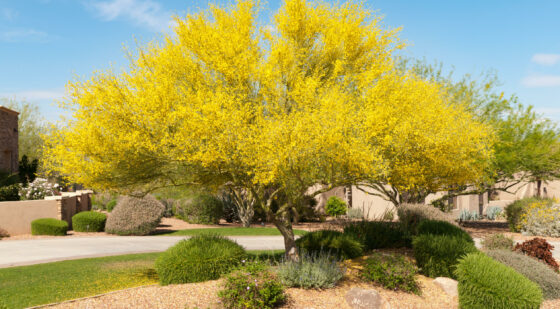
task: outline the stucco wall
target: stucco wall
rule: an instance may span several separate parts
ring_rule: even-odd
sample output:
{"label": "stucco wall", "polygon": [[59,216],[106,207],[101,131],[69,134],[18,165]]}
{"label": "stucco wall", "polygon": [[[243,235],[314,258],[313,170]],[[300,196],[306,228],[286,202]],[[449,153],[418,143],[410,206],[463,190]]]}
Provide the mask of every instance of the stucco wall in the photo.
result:
{"label": "stucco wall", "polygon": [[58,201],[54,200],[32,200],[28,201],[20,201],[0,202],[0,227],[6,230],[10,235],[29,234],[31,233],[31,221],[41,218],[52,218],[59,219],[58,209],[59,207]]}

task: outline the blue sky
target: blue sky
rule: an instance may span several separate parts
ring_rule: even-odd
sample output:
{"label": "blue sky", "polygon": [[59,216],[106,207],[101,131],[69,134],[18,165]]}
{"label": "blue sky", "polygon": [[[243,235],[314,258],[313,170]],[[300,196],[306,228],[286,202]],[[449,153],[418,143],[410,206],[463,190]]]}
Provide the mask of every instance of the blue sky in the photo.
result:
{"label": "blue sky", "polygon": [[[123,53],[123,45],[134,46],[135,38],[142,42],[158,38],[162,31],[169,31],[170,16],[195,12],[207,6],[208,1],[177,0],[0,0],[0,97],[24,99],[38,103],[45,118],[56,121],[61,113],[54,102],[63,97],[65,84],[76,76],[89,77],[93,71],[123,66],[127,63]],[[449,68],[453,67],[458,75],[467,73],[478,74],[492,69],[497,72],[506,94],[517,94],[523,103],[532,105],[547,117],[560,121],[560,1],[490,1],[381,0],[366,2],[368,6],[385,16],[385,25],[392,28],[402,27],[401,37],[411,45],[404,51],[407,56],[441,61]],[[270,14],[280,6],[280,1],[268,0],[262,23],[270,22]]]}

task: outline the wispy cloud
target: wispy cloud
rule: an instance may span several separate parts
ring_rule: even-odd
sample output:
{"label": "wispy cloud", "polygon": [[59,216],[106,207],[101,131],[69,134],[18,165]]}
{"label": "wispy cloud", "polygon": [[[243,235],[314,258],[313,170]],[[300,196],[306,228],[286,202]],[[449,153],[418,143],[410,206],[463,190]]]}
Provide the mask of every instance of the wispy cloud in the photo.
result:
{"label": "wispy cloud", "polygon": [[527,87],[537,88],[538,87],[559,87],[560,85],[560,75],[531,75],[526,77],[522,80],[522,84]]}
{"label": "wispy cloud", "polygon": [[21,99],[32,101],[49,101],[58,100],[64,98],[65,94],[65,90],[55,89],[48,90],[31,90],[9,93],[0,93],[0,97],[12,98]]}
{"label": "wispy cloud", "polygon": [[534,54],[531,60],[534,63],[545,66],[553,66],[560,62],[560,54],[549,54],[537,53],[539,54]]}
{"label": "wispy cloud", "polygon": [[1,8],[0,11],[0,20],[12,21],[19,15],[17,11],[9,8]]}
{"label": "wispy cloud", "polygon": [[33,29],[13,29],[11,30],[0,31],[0,41],[5,42],[23,42],[23,41],[27,42],[31,41],[32,42],[44,42],[48,41],[49,36],[46,32],[40,31]]}
{"label": "wispy cloud", "polygon": [[108,21],[111,21],[120,18],[124,18],[134,23],[134,24],[146,27],[154,31],[167,31],[173,24],[171,17],[171,13],[164,11],[159,3],[151,0],[111,0],[109,1],[102,1],[90,2],[89,6],[93,8],[101,19]]}

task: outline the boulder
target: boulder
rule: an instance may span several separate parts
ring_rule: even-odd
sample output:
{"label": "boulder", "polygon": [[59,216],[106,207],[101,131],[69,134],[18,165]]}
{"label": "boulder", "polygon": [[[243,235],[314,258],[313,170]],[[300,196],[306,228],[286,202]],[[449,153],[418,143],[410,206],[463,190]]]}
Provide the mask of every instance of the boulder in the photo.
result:
{"label": "boulder", "polygon": [[390,309],[390,305],[385,301],[377,291],[374,290],[355,288],[350,289],[345,296],[346,301],[352,309]]}
{"label": "boulder", "polygon": [[438,277],[433,280],[435,285],[440,287],[446,294],[452,297],[458,296],[458,282],[455,280],[450,278],[444,277]]}

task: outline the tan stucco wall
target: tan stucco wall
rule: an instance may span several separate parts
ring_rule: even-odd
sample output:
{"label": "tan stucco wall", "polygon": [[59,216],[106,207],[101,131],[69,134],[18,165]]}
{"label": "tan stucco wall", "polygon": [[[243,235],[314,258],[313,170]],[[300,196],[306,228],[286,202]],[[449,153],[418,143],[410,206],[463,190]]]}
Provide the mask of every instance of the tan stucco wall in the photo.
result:
{"label": "tan stucco wall", "polygon": [[10,235],[29,234],[31,233],[31,221],[41,218],[52,218],[59,219],[58,212],[58,201],[54,200],[31,200],[29,201],[20,201],[0,202],[0,227],[6,230]]}

